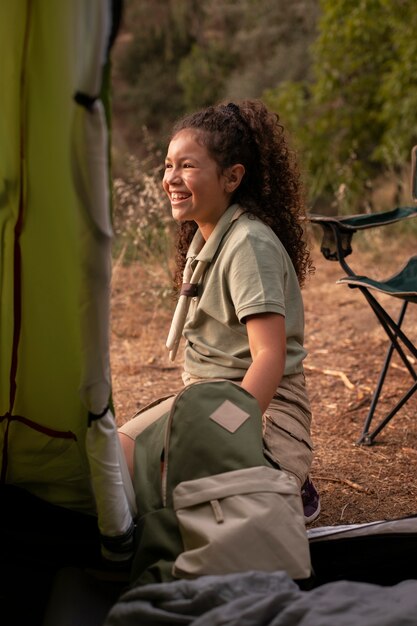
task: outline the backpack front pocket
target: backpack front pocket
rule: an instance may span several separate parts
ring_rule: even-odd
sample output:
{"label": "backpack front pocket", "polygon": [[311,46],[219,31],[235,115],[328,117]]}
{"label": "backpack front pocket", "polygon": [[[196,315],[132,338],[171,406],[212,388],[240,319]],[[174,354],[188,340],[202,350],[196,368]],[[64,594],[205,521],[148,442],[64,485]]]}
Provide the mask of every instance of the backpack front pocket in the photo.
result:
{"label": "backpack front pocket", "polygon": [[223,473],[180,483],[173,491],[173,502],[185,550],[177,558],[173,567],[173,575],[182,578],[191,578],[203,575],[215,575],[253,570],[267,571],[284,570],[294,579],[305,579],[311,575],[310,553],[303,515],[300,493],[296,480],[282,471],[264,466],[257,466]]}

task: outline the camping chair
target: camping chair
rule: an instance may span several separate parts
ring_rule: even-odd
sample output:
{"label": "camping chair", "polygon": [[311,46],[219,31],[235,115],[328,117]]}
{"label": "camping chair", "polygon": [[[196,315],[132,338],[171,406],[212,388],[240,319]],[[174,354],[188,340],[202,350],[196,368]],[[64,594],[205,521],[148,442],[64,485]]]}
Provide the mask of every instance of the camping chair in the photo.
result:
{"label": "camping chair", "polygon": [[[372,398],[371,403],[358,444],[371,445],[375,438],[412,396],[417,391],[417,367],[413,364],[417,363],[417,346],[405,333],[402,328],[408,305],[417,303],[417,255],[412,256],[398,272],[385,280],[376,280],[369,276],[357,275],[345,260],[352,252],[351,242],[354,234],[360,230],[387,225],[417,216],[417,206],[409,206],[372,214],[360,214],[352,216],[327,216],[310,214],[309,218],[312,223],[320,225],[323,231],[321,251],[326,260],[338,261],[346,275],[338,280],[337,284],[346,284],[350,287],[359,289],[366,299],[388,337],[389,343],[385,357]],[[394,351],[398,354],[411,377],[413,383],[379,423],[371,429],[371,425]],[[388,295],[400,299],[402,303],[398,320],[393,320],[374,292]],[[413,200],[417,200],[417,180],[415,162],[416,146],[413,150],[412,185]]]}

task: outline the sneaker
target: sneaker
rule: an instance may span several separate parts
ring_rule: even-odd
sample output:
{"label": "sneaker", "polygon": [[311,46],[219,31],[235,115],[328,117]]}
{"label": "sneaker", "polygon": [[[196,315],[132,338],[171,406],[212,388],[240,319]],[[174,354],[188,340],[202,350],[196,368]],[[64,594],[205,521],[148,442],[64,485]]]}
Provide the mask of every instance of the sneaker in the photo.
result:
{"label": "sneaker", "polygon": [[304,513],[304,518],[306,525],[311,523],[318,518],[321,509],[320,502],[320,498],[318,493],[312,482],[308,476],[301,490],[302,501],[303,505]]}

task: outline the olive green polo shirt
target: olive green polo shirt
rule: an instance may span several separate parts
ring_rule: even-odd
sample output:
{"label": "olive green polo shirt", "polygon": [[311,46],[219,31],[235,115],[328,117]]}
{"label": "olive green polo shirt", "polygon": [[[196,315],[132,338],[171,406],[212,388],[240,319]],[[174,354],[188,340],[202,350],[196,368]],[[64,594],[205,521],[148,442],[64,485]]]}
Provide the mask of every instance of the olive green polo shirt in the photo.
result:
{"label": "olive green polo shirt", "polygon": [[271,228],[248,212],[233,220],[238,205],[233,205],[225,211],[206,243],[198,230],[191,244],[187,256],[195,257],[193,266],[200,260],[209,263],[196,297],[192,298],[183,332],[186,339],[184,365],[185,376],[205,378],[217,377],[231,379],[242,379],[252,362],[245,322],[247,316],[263,313],[276,313],[285,317],[287,350],[285,375],[303,372],[302,362],[307,353],[303,346],[304,334],[304,311],[301,293],[295,270],[285,249]]}

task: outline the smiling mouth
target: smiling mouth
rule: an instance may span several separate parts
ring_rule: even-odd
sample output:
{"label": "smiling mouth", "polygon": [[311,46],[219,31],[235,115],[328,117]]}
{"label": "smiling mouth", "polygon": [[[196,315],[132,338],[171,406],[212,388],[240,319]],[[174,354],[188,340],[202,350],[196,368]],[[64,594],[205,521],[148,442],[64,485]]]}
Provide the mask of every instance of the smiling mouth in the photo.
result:
{"label": "smiling mouth", "polygon": [[172,202],[178,202],[186,199],[190,197],[190,194],[184,194],[176,192],[174,192],[170,194],[170,198]]}

